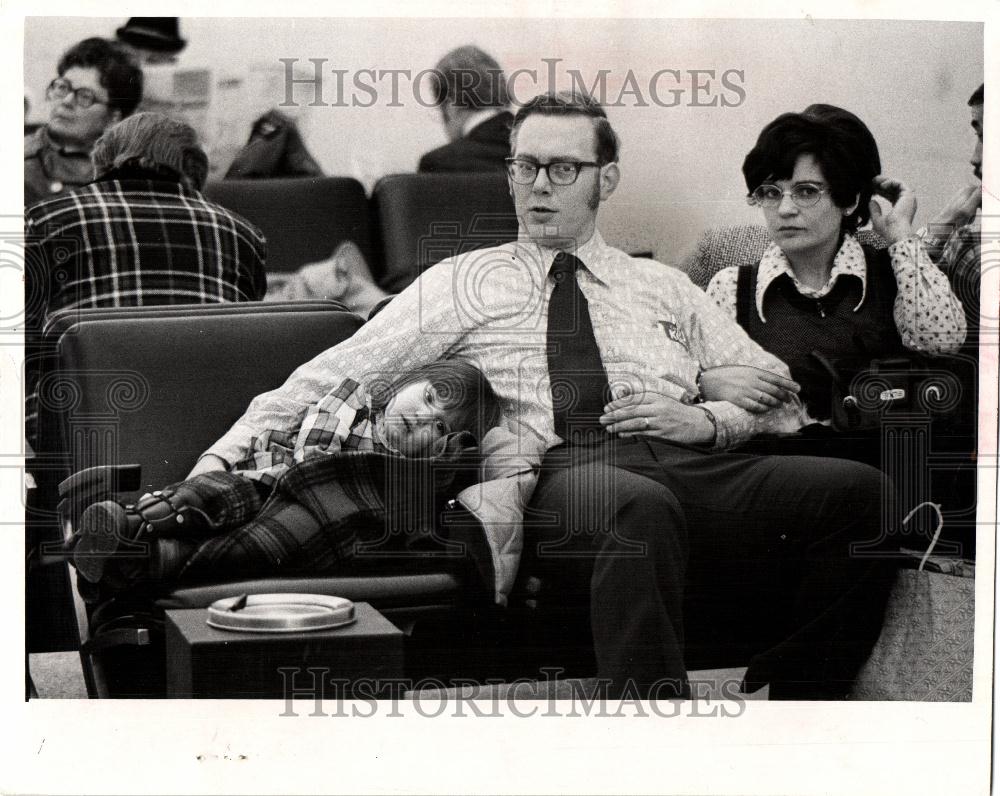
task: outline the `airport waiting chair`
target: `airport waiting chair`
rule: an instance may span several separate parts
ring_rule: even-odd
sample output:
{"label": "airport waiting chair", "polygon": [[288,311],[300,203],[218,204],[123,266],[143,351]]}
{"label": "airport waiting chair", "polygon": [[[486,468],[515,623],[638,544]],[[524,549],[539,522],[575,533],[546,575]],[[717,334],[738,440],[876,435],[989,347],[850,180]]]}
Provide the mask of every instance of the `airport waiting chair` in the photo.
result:
{"label": "airport waiting chair", "polygon": [[458,254],[507,242],[517,238],[517,222],[505,174],[403,174],[384,177],[376,184],[372,198],[381,247],[381,267],[374,270],[381,287],[391,293],[398,293],[430,265]]}
{"label": "airport waiting chair", "polygon": [[[292,302],[284,304],[203,305],[82,311],[55,326],[57,363],[40,381],[48,471],[29,517],[41,561],[56,557],[62,534],[55,515],[55,484],[65,474],[100,465],[142,464],[141,479],[123,470],[118,495],[124,500],[183,478],[201,453],[242,414],[252,397],[281,384],[296,366],[353,333],[363,321],[332,302]],[[172,607],[204,607],[225,594],[274,592],[318,592],[367,601],[410,632],[421,617],[438,618],[468,604],[478,591],[463,581],[463,564],[433,556],[346,570],[342,576],[272,579],[202,586],[156,595],[156,601],[120,599],[85,607],[74,593],[48,594],[29,589],[29,605],[46,602],[62,616],[78,620],[85,676],[91,696],[160,696],[164,684],[161,610]],[[37,569],[58,573],[65,584],[73,574],[63,562]]]}
{"label": "airport waiting chair", "polygon": [[323,260],[330,256],[341,241],[352,240],[370,263],[374,255],[369,204],[362,185],[352,178],[340,177],[318,178],[304,178],[210,181],[205,188],[206,197],[243,216],[259,227],[267,239],[268,249],[266,268],[269,273],[287,274],[306,264]]}
{"label": "airport waiting chair", "polygon": [[[164,694],[165,667],[162,613],[167,608],[201,608],[234,593],[314,592],[370,602],[406,633],[408,677],[517,679],[555,664],[569,676],[588,676],[594,671],[585,606],[568,605],[546,593],[545,584],[523,571],[507,609],[498,609],[475,571],[472,556],[450,557],[430,556],[351,564],[332,576],[270,578],[201,585],[163,593],[130,595],[86,606],[70,586],[74,572],[57,557],[63,531],[55,515],[57,482],[68,473],[100,465],[141,464],[141,474],[122,470],[117,496],[125,500],[183,478],[200,454],[240,416],[252,397],[281,383],[297,365],[354,332],[362,322],[333,303],[288,303],[84,310],[52,327],[59,366],[43,377],[42,426],[47,430],[50,476],[35,502],[48,535],[35,537],[43,560],[47,549],[59,563],[35,568],[62,579],[61,593],[29,591],[29,631],[33,606],[44,605],[62,621],[76,626],[90,696],[158,696]],[[458,527],[469,518],[459,513],[444,518],[446,536],[451,518]]]}
{"label": "airport waiting chair", "polygon": [[[40,545],[59,543],[63,531],[55,510],[58,499],[56,485],[71,473],[74,463],[61,422],[66,410],[66,401],[77,400],[78,383],[74,377],[64,378],[59,375],[58,348],[64,344],[64,335],[80,321],[91,322],[102,320],[122,321],[127,318],[171,317],[188,315],[196,307],[202,309],[207,305],[157,305],[138,307],[67,309],[54,313],[48,322],[39,346],[29,354],[40,361],[41,383],[45,388],[42,401],[38,440],[27,467],[36,486],[27,491],[26,512],[26,562],[27,566],[26,647],[29,652],[51,652],[76,650],[79,645],[77,626],[71,615],[62,610],[70,598],[70,586],[63,568],[38,566]],[[210,305],[213,317],[246,313],[249,308],[270,313],[347,311],[339,302],[314,300],[309,302],[233,303]],[[71,408],[74,417],[80,412]]]}

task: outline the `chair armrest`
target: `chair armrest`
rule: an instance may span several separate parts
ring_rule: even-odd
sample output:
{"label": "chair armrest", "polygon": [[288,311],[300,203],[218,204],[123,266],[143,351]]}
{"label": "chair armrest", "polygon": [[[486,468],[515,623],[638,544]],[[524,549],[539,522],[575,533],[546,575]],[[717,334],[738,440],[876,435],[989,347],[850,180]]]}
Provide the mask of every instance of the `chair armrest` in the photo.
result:
{"label": "chair armrest", "polygon": [[79,471],[62,481],[58,486],[59,502],[56,509],[65,528],[68,523],[71,528],[75,528],[82,513],[86,508],[96,502],[112,498],[116,493],[135,491],[141,486],[141,466],[137,464],[96,466]]}
{"label": "chair armrest", "polygon": [[92,467],[76,472],[58,485],[59,498],[70,498],[91,493],[106,494],[126,491],[133,491],[139,488],[141,481],[141,467],[139,464],[109,465]]}
{"label": "chair armrest", "polygon": [[107,631],[85,641],[81,646],[81,652],[88,654],[94,654],[110,648],[122,646],[145,646],[151,644],[150,629],[143,627],[133,627],[129,628],[119,628]]}

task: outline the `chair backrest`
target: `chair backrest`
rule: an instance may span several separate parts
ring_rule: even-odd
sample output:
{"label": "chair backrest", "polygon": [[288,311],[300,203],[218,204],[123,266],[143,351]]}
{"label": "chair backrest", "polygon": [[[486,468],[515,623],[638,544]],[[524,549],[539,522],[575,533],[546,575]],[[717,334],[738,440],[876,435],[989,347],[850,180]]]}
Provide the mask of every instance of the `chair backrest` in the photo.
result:
{"label": "chair backrest", "polygon": [[[161,305],[95,308],[74,308],[57,311],[48,318],[43,335],[49,343],[54,345],[66,330],[79,321],[116,320],[133,317],[142,318],[189,316],[195,306],[203,307],[208,305]],[[308,299],[304,300],[228,303],[212,304],[212,315],[237,314],[262,311],[270,313],[317,311],[349,311],[343,303],[330,299]]]}
{"label": "chair backrest", "polygon": [[341,177],[307,178],[210,181],[205,189],[205,196],[243,216],[258,226],[266,237],[268,246],[267,271],[277,273],[293,271],[305,264],[322,260],[330,256],[338,244],[345,240],[353,240],[370,262],[374,254],[369,204],[362,185],[356,179]]}
{"label": "chair backrest", "polygon": [[382,269],[376,274],[382,287],[393,294],[402,290],[430,265],[452,256],[476,249],[497,245],[517,238],[517,222],[505,174],[409,174],[388,176],[378,182],[373,193],[375,215],[382,247]]}
{"label": "chair backrest", "polygon": [[100,464],[142,463],[144,491],[184,477],[200,454],[238,419],[254,396],[281,385],[296,367],[353,334],[363,321],[332,303],[327,307],[312,301],[297,311],[292,303],[272,305],[265,303],[178,308],[172,314],[159,307],[148,313],[122,312],[113,316],[81,317],[61,333],[57,345],[60,368],[50,389],[72,389],[72,403],[59,408],[57,420],[73,471]]}
{"label": "chair backrest", "polygon": [[[756,225],[736,225],[712,228],[705,231],[693,250],[682,259],[679,266],[695,284],[703,289],[707,287],[715,273],[727,267],[749,265],[759,261],[771,239],[766,226]],[[857,237],[860,243],[879,249],[887,247],[885,241],[870,230],[858,230]]]}

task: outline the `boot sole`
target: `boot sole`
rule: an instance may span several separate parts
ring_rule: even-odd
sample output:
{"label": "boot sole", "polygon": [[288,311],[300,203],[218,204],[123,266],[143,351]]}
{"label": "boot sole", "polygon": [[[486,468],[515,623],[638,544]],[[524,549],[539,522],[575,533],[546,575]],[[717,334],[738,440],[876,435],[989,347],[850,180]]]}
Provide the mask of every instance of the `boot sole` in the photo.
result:
{"label": "boot sole", "polygon": [[125,508],[112,501],[103,501],[90,506],[83,512],[80,522],[80,536],[73,553],[73,562],[78,572],[90,583],[99,583],[103,577],[107,560],[117,552],[120,542],[127,536],[128,524]]}

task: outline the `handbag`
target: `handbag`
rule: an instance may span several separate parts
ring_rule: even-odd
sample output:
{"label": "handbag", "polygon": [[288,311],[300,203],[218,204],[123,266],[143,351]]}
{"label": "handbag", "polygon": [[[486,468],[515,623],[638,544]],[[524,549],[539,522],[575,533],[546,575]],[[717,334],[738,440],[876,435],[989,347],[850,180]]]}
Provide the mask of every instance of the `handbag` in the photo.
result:
{"label": "handbag", "polygon": [[879,429],[889,413],[928,416],[939,423],[943,421],[958,422],[968,401],[961,401],[968,390],[960,376],[963,359],[945,356],[932,358],[915,356],[887,358],[871,358],[859,357],[831,360],[815,349],[811,355],[829,376],[831,385],[831,423],[838,432],[862,432]]}
{"label": "handbag", "polygon": [[304,144],[294,120],[279,111],[273,109],[255,121],[248,141],[236,155],[223,179],[248,179],[302,177],[323,177],[322,170]]}
{"label": "handbag", "polygon": [[904,525],[923,505],[931,505],[938,513],[938,526],[927,550],[921,558],[917,569],[900,569],[888,601],[882,631],[868,660],[859,673],[849,698],[853,700],[972,701],[974,606],[974,565],[944,559],[941,564],[955,574],[928,570],[933,564],[931,553],[940,536],[944,524],[938,504],[928,503],[916,507],[904,520]]}

